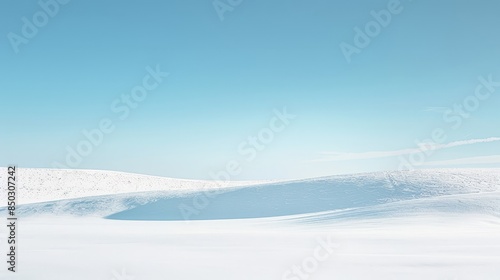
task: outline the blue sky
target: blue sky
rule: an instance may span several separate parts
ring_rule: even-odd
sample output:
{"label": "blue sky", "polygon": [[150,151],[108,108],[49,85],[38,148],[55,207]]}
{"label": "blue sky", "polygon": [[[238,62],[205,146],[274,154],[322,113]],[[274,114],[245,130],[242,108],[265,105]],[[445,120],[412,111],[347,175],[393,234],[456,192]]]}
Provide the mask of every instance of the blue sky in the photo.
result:
{"label": "blue sky", "polygon": [[[0,4],[0,33],[4,35],[0,50],[0,76],[2,103],[0,114],[0,165],[16,164],[22,167],[53,167],[55,163],[72,168],[117,170],[173,177],[208,179],[214,173],[227,170],[228,162],[240,163],[232,179],[295,178],[347,173],[396,169],[420,147],[415,143],[427,139],[437,130],[443,146],[428,156],[413,167],[500,167],[499,129],[500,81],[500,36],[498,32],[500,3],[496,1],[294,1],[217,1],[218,13],[212,1],[85,1],[49,2],[7,0]],[[149,80],[157,86],[124,117],[111,108],[113,103],[125,104],[121,98],[143,85],[143,81],[156,67],[169,75],[160,81]],[[67,164],[68,149],[76,151],[81,141],[89,141],[82,131],[98,129],[102,120],[109,120],[114,129],[104,135],[77,164]],[[273,131],[272,140],[257,149],[247,139],[269,131],[269,123],[284,109],[295,117],[279,131]],[[371,12],[388,15],[381,10],[390,12],[390,20],[369,37],[369,44],[361,48],[356,46],[356,27],[366,33],[366,26],[376,20]],[[348,60],[340,47],[343,42],[359,49]],[[38,29],[23,35],[24,18]],[[255,149],[253,158],[241,152],[241,144],[247,150]],[[468,108],[460,116],[454,104]],[[51,13],[44,22],[44,4]],[[474,98],[477,87],[483,99]],[[397,14],[388,8],[397,6]]]}

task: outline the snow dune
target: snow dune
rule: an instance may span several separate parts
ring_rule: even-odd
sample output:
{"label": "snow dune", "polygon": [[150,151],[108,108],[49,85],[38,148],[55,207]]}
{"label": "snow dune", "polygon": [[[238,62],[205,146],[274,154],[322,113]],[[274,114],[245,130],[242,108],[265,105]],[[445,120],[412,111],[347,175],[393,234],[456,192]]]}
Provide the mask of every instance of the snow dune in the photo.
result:
{"label": "snow dune", "polygon": [[[415,213],[430,212],[464,213],[469,212],[497,215],[499,210],[500,169],[433,169],[425,170],[394,172],[384,172],[337,176],[282,182],[261,183],[251,182],[230,183],[215,194],[216,186],[214,182],[180,180],[121,173],[89,171],[57,171],[50,177],[46,174],[44,179],[50,178],[54,181],[61,181],[59,175],[76,187],[80,181],[83,191],[73,186],[68,197],[80,194],[89,194],[83,190],[91,190],[96,194],[115,192],[120,184],[125,181],[129,184],[124,190],[135,189],[130,193],[112,194],[44,202],[20,206],[18,212],[22,215],[27,216],[44,214],[59,215],[96,216],[119,220],[154,220],[158,221],[235,219],[281,217],[296,215],[309,215],[308,221],[317,220],[410,215]],[[50,197],[51,193],[35,184],[39,180],[28,176],[38,177],[40,171],[35,170],[20,177],[35,185],[27,185],[27,189],[34,189],[41,193],[37,199]],[[107,189],[102,181],[113,182]],[[141,186],[136,188],[128,182],[135,182]],[[101,185],[92,187],[92,182],[101,182]],[[60,191],[52,195],[56,198],[61,196]],[[43,185],[50,185],[50,181],[43,181]],[[81,181],[93,179],[85,184]]]}
{"label": "snow dune", "polygon": [[[216,193],[205,191],[217,189],[213,182],[179,180],[113,172],[96,171],[20,170],[20,199],[27,203],[19,207],[19,271],[15,276],[5,269],[0,269],[0,279],[30,280],[34,279],[115,280],[125,279],[248,280],[358,279],[363,280],[411,279],[450,280],[499,280],[500,273],[500,169],[452,169],[370,173],[281,182],[229,184]],[[181,206],[195,209],[186,223],[180,210]],[[0,236],[7,236],[7,227],[0,227]],[[0,211],[0,216],[6,215],[4,206]]]}
{"label": "snow dune", "polygon": [[[178,179],[163,177],[128,173],[111,171],[93,170],[50,169],[32,168],[18,168],[17,175],[19,189],[18,204],[24,204],[78,198],[95,196],[112,195],[127,193],[143,192],[166,191],[172,192],[197,191],[205,189],[226,188],[264,183],[270,181],[234,181],[223,184],[213,181]],[[6,181],[7,170],[5,167],[0,167],[0,182]],[[0,200],[0,206],[4,206],[6,202]]]}

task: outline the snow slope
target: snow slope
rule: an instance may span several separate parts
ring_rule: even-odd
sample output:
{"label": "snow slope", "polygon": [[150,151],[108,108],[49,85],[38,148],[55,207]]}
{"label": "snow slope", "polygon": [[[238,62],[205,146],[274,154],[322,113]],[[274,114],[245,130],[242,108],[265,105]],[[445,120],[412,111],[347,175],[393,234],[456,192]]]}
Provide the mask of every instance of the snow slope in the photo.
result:
{"label": "snow slope", "polygon": [[[126,193],[156,191],[192,191],[204,189],[225,188],[263,183],[267,181],[258,182],[254,181],[235,181],[227,183],[220,183],[213,181],[191,180],[170,178],[110,171],[88,170],[22,168],[18,168],[17,175],[19,190],[18,203],[23,204],[94,196],[111,195]],[[0,182],[5,182],[7,171],[5,167],[0,167]],[[6,200],[1,200],[0,206],[6,205]]]}
{"label": "snow slope", "polygon": [[[197,188],[191,183],[185,189],[178,183],[156,185],[154,191],[148,191],[150,186],[128,187],[131,192],[115,194],[120,184],[101,185],[96,189],[82,177],[84,173],[59,171],[59,176],[43,175],[46,181],[34,185],[24,184],[21,190],[37,190],[44,199],[52,200],[56,197],[71,197],[83,192],[77,189],[64,193],[64,184],[57,185],[63,189],[51,195],[51,185],[61,180],[74,183],[74,175],[89,189],[100,195],[40,202],[22,205],[19,209],[18,252],[18,273],[13,274],[0,267],[0,279],[12,280],[88,280],[154,280],[158,279],[211,280],[304,280],[354,279],[359,280],[425,279],[434,280],[500,280],[500,169],[451,169],[361,174],[226,188],[217,193],[205,191],[204,184]],[[117,177],[141,176],[120,173],[95,171],[92,175],[113,182],[129,182]],[[179,209],[181,205],[194,208],[197,213],[190,216],[187,223]],[[21,172],[24,182],[36,182],[37,172]],[[0,237],[0,250],[4,251],[7,243]],[[7,236],[7,227],[1,226],[0,236]],[[138,183],[162,180],[145,178]],[[0,208],[0,216],[6,216],[5,208]]]}
{"label": "snow slope", "polygon": [[[161,189],[161,191],[136,192],[45,202],[21,206],[17,212],[24,216],[45,214],[56,215],[96,216],[122,220],[199,220],[277,217],[318,213],[322,216],[337,217],[374,216],[378,214],[393,215],[411,214],[412,212],[441,211],[454,213],[471,211],[491,214],[495,215],[499,213],[498,194],[500,190],[500,169],[443,169],[441,170],[424,170],[397,172],[385,172],[338,176],[283,182],[278,182],[242,187],[222,188],[217,192],[213,192],[214,188],[207,188],[207,182],[177,181],[170,179],[161,180],[157,177],[103,172],[99,177],[94,170],[88,176],[94,178],[108,178],[100,181],[113,181],[109,190],[104,184],[92,189],[99,193],[108,193],[116,190],[118,183],[136,178],[142,187],[134,189]],[[59,170],[58,175],[76,179],[65,179],[68,181],[85,180],[83,176],[88,171],[77,171],[64,174]],[[88,190],[95,180],[81,185]],[[50,196],[39,187],[40,197]],[[44,185],[50,185],[50,181],[44,181]],[[71,195],[75,195],[79,192],[73,190]],[[38,176],[37,172],[32,172],[32,176]],[[148,186],[149,181],[157,185]],[[59,181],[58,177],[50,177],[54,180]]]}

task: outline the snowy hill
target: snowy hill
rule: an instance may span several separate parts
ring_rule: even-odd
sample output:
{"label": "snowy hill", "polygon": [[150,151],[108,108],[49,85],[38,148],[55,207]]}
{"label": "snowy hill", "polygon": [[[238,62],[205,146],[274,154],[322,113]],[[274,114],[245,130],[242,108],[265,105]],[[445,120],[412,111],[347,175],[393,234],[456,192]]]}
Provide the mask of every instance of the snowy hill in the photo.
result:
{"label": "snowy hill", "polygon": [[[498,202],[500,187],[500,169],[442,169],[396,172],[387,172],[347,175],[283,182],[278,182],[242,187],[245,183],[239,183],[240,187],[223,189],[220,193],[203,192],[213,186],[215,182],[191,181],[112,172],[84,171],[58,171],[49,176],[45,174],[43,179],[33,177],[30,182],[35,182],[39,185],[52,185],[51,181],[58,182],[51,187],[57,191],[56,197],[65,196],[108,194],[103,195],[32,204],[20,207],[18,211],[21,215],[51,214],[84,216],[89,215],[121,220],[203,220],[282,217],[293,215],[306,215],[308,221],[352,217],[367,217],[381,215],[404,215],[429,211],[454,212],[478,212],[496,215],[500,213]],[[52,195],[42,188],[35,188],[39,193],[38,198],[46,198]],[[66,193],[61,177],[72,186]],[[41,171],[31,171],[30,175],[37,177]],[[119,190],[123,193],[117,194],[109,194]],[[77,190],[73,188],[78,185],[83,187]],[[20,177],[28,178],[28,172]]]}
{"label": "snowy hill", "polygon": [[[500,169],[458,169],[368,173],[283,182],[261,183],[257,185],[229,184],[219,192],[213,192],[215,182],[181,180],[115,172],[19,169],[20,200],[38,202],[19,206],[17,210],[20,225],[18,254],[22,265],[16,279],[23,280],[42,279],[187,279],[191,280],[208,279],[270,280],[275,279],[403,279],[420,280],[467,279],[498,280],[500,253]],[[11,279],[11,273],[4,269],[0,271],[0,279]],[[0,235],[7,236],[8,227],[1,226]],[[0,216],[6,216],[4,206],[0,211]]]}
{"label": "snowy hill", "polygon": [[[224,188],[257,184],[263,182],[247,181],[234,181],[224,185],[219,184],[213,181],[191,180],[170,178],[110,171],[85,170],[46,169],[33,168],[18,168],[17,175],[18,184],[19,188],[18,203],[22,204],[51,201],[95,196],[110,195],[125,193],[159,191],[194,191],[203,189]],[[0,182],[5,182],[7,172],[5,167],[0,167]],[[6,202],[0,200],[0,206],[4,206]]]}

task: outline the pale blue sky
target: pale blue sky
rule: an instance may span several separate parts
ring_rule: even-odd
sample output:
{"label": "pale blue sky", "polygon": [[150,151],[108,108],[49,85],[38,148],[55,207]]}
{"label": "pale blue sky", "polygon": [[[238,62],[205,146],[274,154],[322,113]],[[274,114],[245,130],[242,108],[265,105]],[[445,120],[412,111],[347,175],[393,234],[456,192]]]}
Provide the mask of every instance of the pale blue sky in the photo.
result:
{"label": "pale blue sky", "polygon": [[[499,141],[489,138],[499,136],[500,88],[484,99],[455,130],[452,126],[458,120],[448,113],[448,122],[443,119],[446,110],[474,95],[480,76],[500,82],[500,1],[401,1],[398,5],[401,9],[370,43],[347,61],[339,47],[342,42],[354,45],[355,27],[363,28],[374,19],[370,12],[386,9],[392,1],[295,1],[245,1],[226,12],[222,22],[211,1],[81,1],[73,0],[59,7],[52,17],[29,38],[13,47],[12,34],[23,37],[23,16],[32,23],[34,14],[43,10],[37,1],[8,1],[0,3],[0,34],[4,35],[0,50],[0,76],[2,108],[0,112],[0,166],[14,163],[24,167],[52,167],[55,162],[66,165],[67,149],[75,149],[85,138],[81,130],[96,129],[103,118],[109,118],[115,127],[75,168],[104,169],[186,178],[210,178],[209,173],[222,170],[232,158],[241,164],[241,171],[230,179],[293,178],[356,172],[397,169],[401,160],[390,152],[417,148],[415,141],[429,138],[434,129],[441,128],[447,137],[444,143],[477,139],[487,139],[440,150],[424,160],[434,167],[498,167]],[[156,65],[169,74],[123,121],[111,108],[112,103],[131,92]],[[265,129],[277,110],[284,109],[297,116],[250,160],[237,149],[247,138]],[[348,153],[342,161],[328,153]],[[365,153],[380,151],[375,158]]]}

